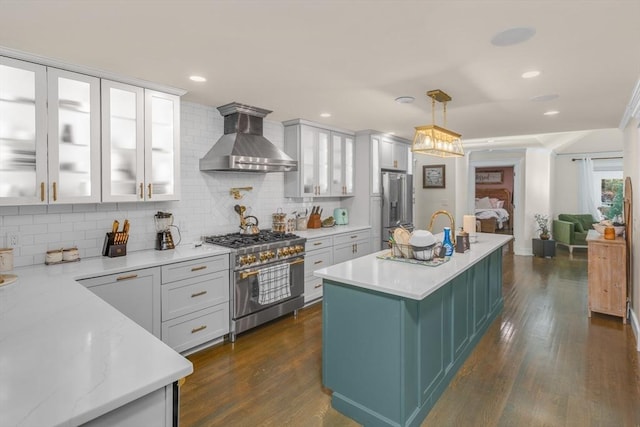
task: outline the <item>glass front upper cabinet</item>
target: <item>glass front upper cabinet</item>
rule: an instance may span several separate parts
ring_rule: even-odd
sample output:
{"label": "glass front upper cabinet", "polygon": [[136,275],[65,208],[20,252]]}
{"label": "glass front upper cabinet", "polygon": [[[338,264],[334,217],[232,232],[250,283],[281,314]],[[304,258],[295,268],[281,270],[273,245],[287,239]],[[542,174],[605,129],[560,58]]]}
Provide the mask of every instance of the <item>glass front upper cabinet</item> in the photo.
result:
{"label": "glass front upper cabinet", "polygon": [[89,76],[56,69],[48,68],[48,119],[49,127],[48,158],[49,170],[48,203],[85,203],[101,201],[100,183],[100,79]]}
{"label": "glass front upper cabinet", "polygon": [[0,57],[0,205],[11,205],[42,204],[47,202],[46,188],[47,172],[46,86],[46,67],[26,62]]}

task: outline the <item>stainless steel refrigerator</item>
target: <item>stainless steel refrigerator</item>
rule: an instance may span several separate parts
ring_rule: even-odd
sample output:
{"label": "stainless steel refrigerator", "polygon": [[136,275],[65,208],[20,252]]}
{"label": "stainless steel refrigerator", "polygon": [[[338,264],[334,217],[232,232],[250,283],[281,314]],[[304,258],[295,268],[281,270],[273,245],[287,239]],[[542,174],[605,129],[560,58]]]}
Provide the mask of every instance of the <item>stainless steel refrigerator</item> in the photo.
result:
{"label": "stainless steel refrigerator", "polygon": [[411,231],[413,230],[413,176],[409,174],[396,172],[383,171],[381,180],[382,184],[382,226],[381,235],[383,248],[388,247],[388,241],[390,233],[396,228],[401,225]]}

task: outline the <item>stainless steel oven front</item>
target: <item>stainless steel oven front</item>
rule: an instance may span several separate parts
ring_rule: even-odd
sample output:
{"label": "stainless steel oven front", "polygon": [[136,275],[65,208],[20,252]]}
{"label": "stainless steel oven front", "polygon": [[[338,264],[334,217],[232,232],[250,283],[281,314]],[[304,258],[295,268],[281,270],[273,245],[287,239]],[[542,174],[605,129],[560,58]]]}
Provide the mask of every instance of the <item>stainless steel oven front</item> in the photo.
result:
{"label": "stainless steel oven front", "polygon": [[[303,255],[267,264],[237,269],[232,273],[233,277],[233,308],[230,340],[235,342],[235,334],[239,333],[278,317],[296,310],[304,305],[303,295],[304,291],[304,256]],[[289,265],[289,296],[270,303],[260,303],[260,285],[259,276],[262,269],[280,266],[285,264]]]}

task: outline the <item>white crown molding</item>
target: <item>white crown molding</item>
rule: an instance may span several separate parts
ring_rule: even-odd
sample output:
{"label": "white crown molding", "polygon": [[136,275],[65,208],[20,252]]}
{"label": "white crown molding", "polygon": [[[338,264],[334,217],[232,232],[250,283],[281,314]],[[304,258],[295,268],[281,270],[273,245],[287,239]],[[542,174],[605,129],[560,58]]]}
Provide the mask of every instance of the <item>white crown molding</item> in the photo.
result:
{"label": "white crown molding", "polygon": [[143,80],[97,69],[67,63],[54,59],[0,46],[0,56],[4,56],[16,59],[35,63],[46,66],[106,79],[167,93],[174,95],[182,96],[188,92],[186,90]]}
{"label": "white crown molding", "polygon": [[631,96],[631,98],[626,108],[619,126],[619,130],[624,130],[628,124],[631,118],[635,117],[640,119],[640,79],[638,79]]}

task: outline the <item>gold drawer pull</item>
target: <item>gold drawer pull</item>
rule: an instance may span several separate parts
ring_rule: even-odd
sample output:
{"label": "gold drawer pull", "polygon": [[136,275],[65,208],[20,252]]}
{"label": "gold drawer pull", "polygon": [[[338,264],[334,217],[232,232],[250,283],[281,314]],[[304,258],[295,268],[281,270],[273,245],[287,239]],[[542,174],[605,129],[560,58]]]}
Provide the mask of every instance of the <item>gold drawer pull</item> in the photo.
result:
{"label": "gold drawer pull", "polygon": [[351,235],[351,239],[354,239],[358,237],[357,235],[353,235],[352,237]]}
{"label": "gold drawer pull", "polygon": [[323,261],[315,261],[314,264],[317,265],[323,263]]}
{"label": "gold drawer pull", "polygon": [[203,270],[207,268],[207,266],[197,266],[199,267],[194,267],[190,270],[193,272]]}
{"label": "gold drawer pull", "polygon": [[140,199],[143,199],[144,197],[144,192],[143,188],[144,188],[142,181],[139,186],[140,190],[139,195],[140,193]]}
{"label": "gold drawer pull", "polygon": [[40,189],[41,197],[40,195],[41,201],[43,201],[45,200],[45,183],[43,182],[42,181],[40,185]]}
{"label": "gold drawer pull", "polygon": [[56,201],[57,201],[57,184],[54,180],[53,185],[53,200]]}
{"label": "gold drawer pull", "polygon": [[207,294],[207,293],[206,289],[205,291],[201,291],[193,294],[190,296],[193,298]]}
{"label": "gold drawer pull", "polygon": [[206,325],[202,325],[193,329],[192,328],[191,334],[196,333],[203,330],[207,328],[207,326]]}
{"label": "gold drawer pull", "polygon": [[317,289],[321,287],[322,287],[322,283],[315,285],[314,288]]}
{"label": "gold drawer pull", "polygon": [[132,275],[121,276],[117,277],[116,281],[120,281],[133,279],[138,277],[138,274],[130,274]]}
{"label": "gold drawer pull", "polygon": [[312,245],[316,246],[321,245],[324,243],[320,242],[317,242]]}

